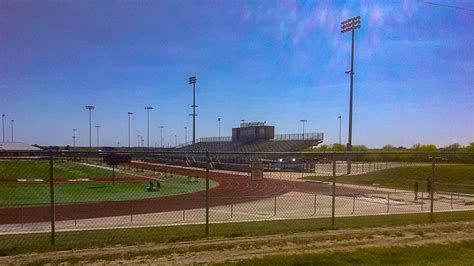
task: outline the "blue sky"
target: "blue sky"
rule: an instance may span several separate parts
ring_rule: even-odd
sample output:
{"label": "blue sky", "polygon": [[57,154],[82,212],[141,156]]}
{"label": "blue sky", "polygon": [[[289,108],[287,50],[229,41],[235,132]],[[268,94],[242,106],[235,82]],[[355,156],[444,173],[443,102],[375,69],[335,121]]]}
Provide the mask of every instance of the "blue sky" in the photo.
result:
{"label": "blue sky", "polygon": [[[300,119],[307,119],[306,132],[324,132],[327,144],[337,142],[339,129],[338,114],[343,116],[343,143],[347,138],[347,123],[349,95],[349,77],[343,72],[350,68],[350,34],[340,34],[340,20],[360,14],[363,26],[356,33],[356,41],[353,143],[374,147],[389,144],[410,146],[415,143],[434,143],[441,146],[456,142],[466,144],[474,138],[474,12],[423,4],[414,0],[398,1],[196,1],[71,1],[0,0],[0,111],[6,115],[6,137],[10,138],[10,118],[15,120],[15,140],[46,145],[64,145],[72,143],[72,129],[77,127],[77,145],[88,145],[88,115],[83,106],[91,104],[97,106],[93,113],[93,125],[101,125],[100,142],[105,145],[128,144],[127,125],[127,111],[135,112],[132,118],[132,144],[136,144],[137,134],[146,135],[146,105],[155,107],[150,114],[150,144],[159,143],[159,126],[164,125],[165,144],[174,145],[174,133],[180,142],[184,141],[184,126],[192,128],[191,111],[192,91],[186,80],[191,75],[197,75],[197,137],[217,136],[217,118],[222,117],[222,135],[229,135],[242,119],[249,121],[263,121],[276,126],[277,133],[295,133],[301,131]],[[474,1],[431,1],[474,9]],[[192,133],[188,129],[188,141]]]}

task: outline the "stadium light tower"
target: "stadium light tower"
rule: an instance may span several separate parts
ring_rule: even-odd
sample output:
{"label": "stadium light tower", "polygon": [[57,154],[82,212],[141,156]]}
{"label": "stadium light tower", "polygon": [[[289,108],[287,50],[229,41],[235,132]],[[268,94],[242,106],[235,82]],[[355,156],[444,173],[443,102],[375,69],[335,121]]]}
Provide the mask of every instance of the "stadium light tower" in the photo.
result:
{"label": "stadium light tower", "polygon": [[89,111],[89,145],[90,143],[89,147],[89,151],[92,151],[92,146],[91,142],[92,136],[91,130],[92,132],[91,119],[91,113],[93,109],[94,111],[95,107],[96,106],[89,105],[84,107],[87,108],[85,109]]}
{"label": "stadium light tower", "polygon": [[2,114],[2,138],[4,143],[5,141],[5,134],[4,123],[4,119],[6,115],[4,114]]}
{"label": "stadium light tower", "polygon": [[145,107],[146,112],[147,110],[147,145],[148,149],[150,147],[149,144],[149,110],[152,110],[153,108],[154,107],[146,106],[148,107]]}
{"label": "stadium light tower", "polygon": [[197,80],[195,76],[191,76],[193,77],[189,77],[189,79],[188,84],[192,84],[193,88],[193,105],[191,106],[193,109],[193,114],[191,114],[189,115],[193,117],[193,139],[192,143],[195,144],[195,132],[196,130],[195,119],[197,115],[195,109],[197,107],[195,101],[195,85]]}
{"label": "stadium light tower", "polygon": [[[346,74],[350,74],[350,97],[349,116],[348,143],[347,147],[347,151],[352,151],[352,121],[353,99],[353,87],[354,65],[354,44],[355,30],[360,28],[360,16],[358,16],[345,20],[340,24],[342,24],[341,29],[341,33],[351,32],[352,37],[351,56],[351,69],[348,71],[346,71]],[[349,156],[347,167],[347,173],[350,174],[351,172],[351,160]]]}
{"label": "stadium light tower", "polygon": [[128,112],[128,146],[130,150],[131,146],[131,115],[133,115],[133,113],[132,112]]}
{"label": "stadium light tower", "polygon": [[218,135],[220,138],[221,134],[220,135],[221,128],[221,118],[218,118]]}
{"label": "stadium light tower", "polygon": [[185,131],[185,143],[187,143],[187,126],[184,127]]}
{"label": "stadium light tower", "polygon": [[97,130],[97,148],[99,148],[99,130],[100,126],[98,125],[95,126]]}
{"label": "stadium light tower", "polygon": [[14,140],[14,121],[12,118],[11,123],[11,142],[15,141]]}
{"label": "stadium light tower", "polygon": [[73,147],[77,146],[76,145],[76,133],[77,129],[73,129],[73,137],[72,135],[73,143]]}
{"label": "stadium light tower", "polygon": [[304,141],[305,127],[305,123],[308,121],[305,119],[301,119],[300,122],[302,122],[302,137]]}
{"label": "stadium light tower", "polygon": [[159,126],[160,130],[160,136],[161,144],[161,148],[163,148],[163,130],[164,126]]}
{"label": "stadium light tower", "polygon": [[339,145],[341,145],[341,136],[342,120],[342,116],[340,115],[338,116],[339,120]]}

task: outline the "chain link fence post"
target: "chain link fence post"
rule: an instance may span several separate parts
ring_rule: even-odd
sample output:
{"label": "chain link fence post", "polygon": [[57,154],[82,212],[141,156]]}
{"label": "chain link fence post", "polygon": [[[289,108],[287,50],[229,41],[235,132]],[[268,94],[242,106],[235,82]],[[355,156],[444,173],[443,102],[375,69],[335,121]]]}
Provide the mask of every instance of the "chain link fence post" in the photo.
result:
{"label": "chain link fence post", "polygon": [[335,209],[336,191],[336,159],[334,153],[333,155],[333,164],[332,162],[333,170],[332,189],[332,210],[331,221],[331,225],[334,226],[335,224]]}
{"label": "chain link fence post", "polygon": [[431,175],[429,181],[429,186],[430,204],[430,221],[433,222],[434,222],[433,211],[434,213],[434,188],[435,182],[434,184],[435,176],[435,157],[433,153],[432,160]]}
{"label": "chain link fence post", "polygon": [[316,215],[317,207],[317,196],[315,192],[314,197],[314,207],[313,216]]}
{"label": "chain link fence post", "polygon": [[50,189],[50,203],[51,223],[51,244],[55,246],[55,199],[54,194],[55,190],[54,183],[54,159],[53,154],[50,150],[49,159],[49,169]]}
{"label": "chain link fence post", "polygon": [[274,200],[274,205],[273,216],[275,217],[277,214],[277,198],[275,195]]}
{"label": "chain link fence post", "polygon": [[209,235],[209,177],[210,159],[209,153],[207,150],[206,155],[207,162],[206,167],[206,187],[205,206],[205,230],[205,234],[208,235]]}
{"label": "chain link fence post", "polygon": [[390,209],[390,193],[387,193],[387,213],[389,213]]}

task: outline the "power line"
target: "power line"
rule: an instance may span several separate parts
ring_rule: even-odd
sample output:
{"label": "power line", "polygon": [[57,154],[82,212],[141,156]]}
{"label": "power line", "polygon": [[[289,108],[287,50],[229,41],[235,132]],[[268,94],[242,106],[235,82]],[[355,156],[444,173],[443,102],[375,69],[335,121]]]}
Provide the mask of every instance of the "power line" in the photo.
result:
{"label": "power line", "polygon": [[461,10],[470,12],[474,12],[474,9],[472,9],[456,6],[449,5],[437,3],[430,2],[426,1],[418,0],[419,3],[431,5],[440,7],[444,7],[449,8]]}

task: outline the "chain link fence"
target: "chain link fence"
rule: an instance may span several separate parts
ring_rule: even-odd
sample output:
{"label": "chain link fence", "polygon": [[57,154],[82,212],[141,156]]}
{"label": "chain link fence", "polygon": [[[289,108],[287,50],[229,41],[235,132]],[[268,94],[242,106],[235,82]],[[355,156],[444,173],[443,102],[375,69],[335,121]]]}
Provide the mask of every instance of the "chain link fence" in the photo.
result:
{"label": "chain link fence", "polygon": [[162,226],[176,226],[188,224],[203,225],[203,230],[208,233],[210,223],[221,223],[321,217],[332,217],[332,225],[337,224],[337,217],[427,212],[433,220],[433,213],[458,210],[474,210],[474,153],[417,153],[413,152],[317,153],[311,152],[285,153],[181,152],[147,152],[90,153],[83,152],[0,153],[0,234],[9,235],[13,238],[18,234],[51,232],[53,244],[56,235],[64,231]]}

